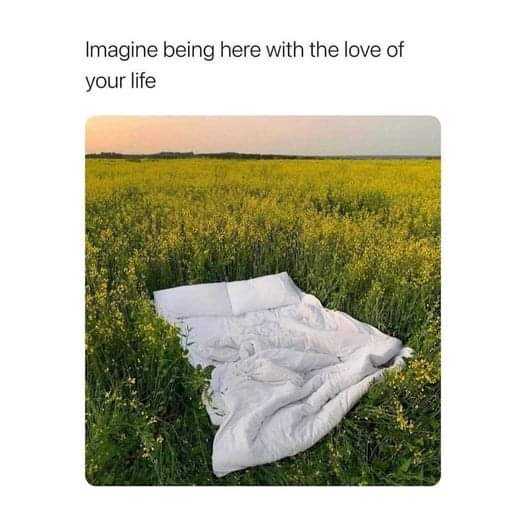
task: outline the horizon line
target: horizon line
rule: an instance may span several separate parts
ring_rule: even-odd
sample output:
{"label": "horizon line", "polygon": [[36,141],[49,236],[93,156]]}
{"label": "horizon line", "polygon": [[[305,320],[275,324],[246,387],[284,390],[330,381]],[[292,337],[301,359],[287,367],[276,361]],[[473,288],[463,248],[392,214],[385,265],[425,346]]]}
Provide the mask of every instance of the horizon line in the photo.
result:
{"label": "horizon line", "polygon": [[263,158],[267,157],[282,158],[308,158],[312,159],[319,158],[417,158],[424,158],[437,159],[441,158],[441,154],[374,154],[296,154],[270,153],[244,152],[232,151],[210,152],[178,151],[165,150],[153,153],[133,153],[110,151],[86,152],[84,157],[158,157],[171,158],[194,157],[234,156],[239,157],[258,157]]}

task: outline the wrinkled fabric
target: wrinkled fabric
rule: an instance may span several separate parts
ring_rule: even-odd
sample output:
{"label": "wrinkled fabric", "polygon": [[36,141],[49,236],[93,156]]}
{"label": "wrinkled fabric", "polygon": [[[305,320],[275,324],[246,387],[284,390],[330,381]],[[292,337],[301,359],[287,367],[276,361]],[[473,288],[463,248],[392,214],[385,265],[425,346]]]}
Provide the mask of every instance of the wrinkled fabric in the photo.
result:
{"label": "wrinkled fabric", "polygon": [[210,387],[204,399],[212,424],[220,426],[214,438],[212,459],[213,471],[219,477],[238,470],[275,461],[308,449],[334,428],[374,382],[380,379],[386,369],[402,366],[410,351],[397,339],[384,334],[371,326],[356,320],[344,313],[325,309],[317,298],[299,290],[299,302],[293,305],[243,314],[239,316],[204,316],[185,318],[174,323],[180,328],[182,342],[193,366],[214,366]]}

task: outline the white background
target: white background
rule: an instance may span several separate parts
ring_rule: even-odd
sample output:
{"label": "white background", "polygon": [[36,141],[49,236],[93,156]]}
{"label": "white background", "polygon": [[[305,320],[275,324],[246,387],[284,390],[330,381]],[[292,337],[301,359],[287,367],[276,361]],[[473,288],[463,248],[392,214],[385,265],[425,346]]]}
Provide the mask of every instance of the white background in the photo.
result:
{"label": "white background", "polygon": [[[2,147],[0,207],[1,265],[1,473],[4,524],[134,524],[223,522],[230,524],[335,523],[442,524],[449,521],[516,523],[524,513],[524,326],[524,190],[524,20],[518,2],[332,2],[280,1],[250,2],[91,2],[22,2],[3,7],[1,37]],[[85,118],[97,114],[242,114],[435,115],[442,123],[443,185],[443,466],[441,483],[432,488],[90,488],[83,476],[83,165]],[[84,40],[332,40],[407,40],[407,59],[403,62],[265,64],[193,64],[133,66],[159,74],[159,90],[83,95],[83,74],[92,67],[83,62]]]}

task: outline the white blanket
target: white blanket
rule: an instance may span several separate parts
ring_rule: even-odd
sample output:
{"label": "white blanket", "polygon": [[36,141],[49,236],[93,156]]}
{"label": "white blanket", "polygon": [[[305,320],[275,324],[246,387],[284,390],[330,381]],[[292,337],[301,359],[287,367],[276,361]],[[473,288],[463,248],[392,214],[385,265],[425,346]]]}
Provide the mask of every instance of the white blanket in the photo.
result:
{"label": "white blanket", "polygon": [[[206,398],[206,406],[212,422],[219,427],[214,439],[212,461],[214,473],[220,477],[237,470],[274,461],[306,450],[333,429],[374,382],[380,379],[386,369],[402,366],[410,351],[397,339],[386,335],[371,326],[356,320],[344,313],[325,309],[317,298],[299,290],[286,273],[227,284],[224,296],[221,288],[226,284],[210,284],[214,298],[221,297],[220,304],[207,305],[205,316],[196,315],[198,307],[190,301],[192,285],[155,293],[156,309],[161,316],[181,329],[182,340],[193,366],[214,366],[210,388]],[[189,314],[185,317],[185,303]]]}

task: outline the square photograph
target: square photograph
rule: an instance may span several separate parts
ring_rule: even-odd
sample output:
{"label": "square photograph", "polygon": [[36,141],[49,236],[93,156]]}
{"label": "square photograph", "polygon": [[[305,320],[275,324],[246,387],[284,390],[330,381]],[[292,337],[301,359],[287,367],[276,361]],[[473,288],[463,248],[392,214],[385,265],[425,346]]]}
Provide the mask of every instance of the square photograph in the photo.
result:
{"label": "square photograph", "polygon": [[441,186],[440,122],[431,116],[95,116],[86,121],[85,189],[85,475],[91,485],[393,485],[430,486],[440,481]]}

